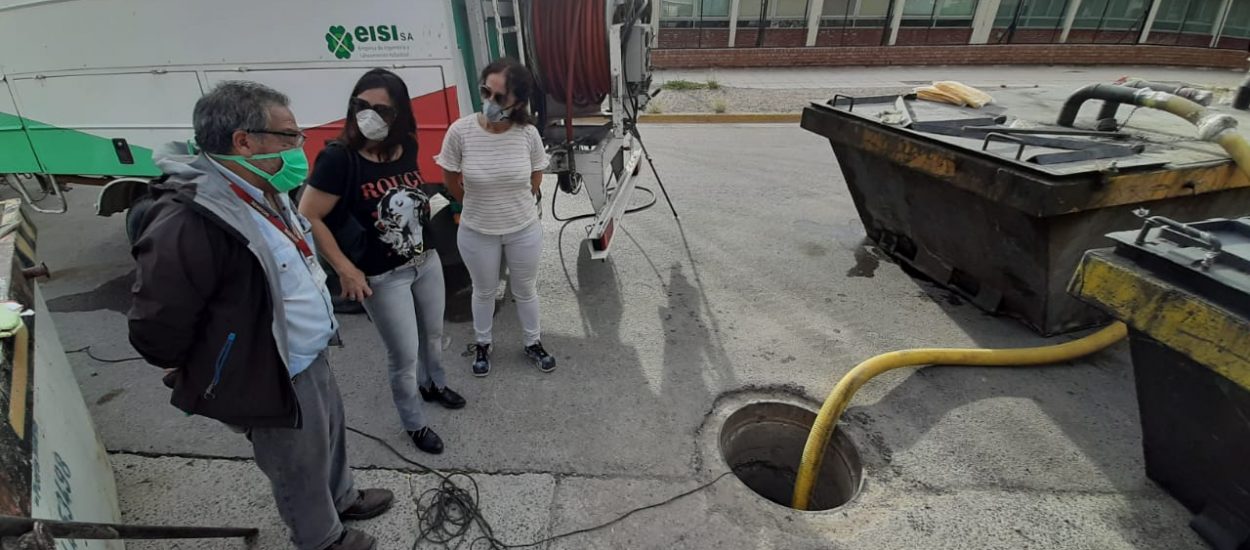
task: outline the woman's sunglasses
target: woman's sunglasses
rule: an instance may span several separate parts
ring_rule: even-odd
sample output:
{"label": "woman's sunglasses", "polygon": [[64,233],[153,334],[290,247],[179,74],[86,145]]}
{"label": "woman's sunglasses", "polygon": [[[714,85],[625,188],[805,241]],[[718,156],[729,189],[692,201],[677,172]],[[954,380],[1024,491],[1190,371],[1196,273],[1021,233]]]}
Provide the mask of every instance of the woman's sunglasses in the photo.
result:
{"label": "woman's sunglasses", "polygon": [[381,118],[389,123],[394,121],[398,114],[397,110],[394,106],[379,104],[371,104],[364,100],[359,98],[351,98],[349,105],[353,113],[371,109],[378,113]]}
{"label": "woman's sunglasses", "polygon": [[508,98],[508,94],[505,92],[495,92],[488,87],[483,85],[480,89],[480,94],[482,99],[495,102],[497,104],[504,106]]}

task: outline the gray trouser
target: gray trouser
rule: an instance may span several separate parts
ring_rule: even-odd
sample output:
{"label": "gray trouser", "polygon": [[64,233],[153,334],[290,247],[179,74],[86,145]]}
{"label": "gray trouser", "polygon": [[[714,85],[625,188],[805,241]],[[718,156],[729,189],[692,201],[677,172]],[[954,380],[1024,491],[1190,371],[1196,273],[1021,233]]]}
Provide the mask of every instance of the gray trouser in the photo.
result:
{"label": "gray trouser", "polygon": [[323,550],[338,540],[344,530],[337,515],[354,504],[358,497],[346,457],[345,422],[342,400],[335,380],[323,353],[310,366],[292,379],[299,404],[302,421],[302,428],[254,428],[249,431],[257,465],[269,479],[280,516],[291,532],[291,539],[298,550]]}
{"label": "gray trouser", "polygon": [[541,336],[540,307],[537,285],[543,242],[543,225],[537,221],[513,233],[495,236],[483,234],[461,225],[458,230],[458,248],[471,277],[473,286],[472,311],[476,342],[480,344],[491,344],[496,293],[498,289],[501,259],[506,262],[510,286],[524,334],[523,345],[529,346],[539,341]]}
{"label": "gray trouser", "polygon": [[434,385],[440,388],[446,387],[446,377],[441,361],[444,312],[445,308],[445,288],[441,262],[436,250],[429,250],[422,264],[402,266],[386,273],[367,278],[373,294],[364,301],[365,308],[378,331],[387,350],[392,397],[405,430],[416,431],[427,426],[418,386],[427,387]]}

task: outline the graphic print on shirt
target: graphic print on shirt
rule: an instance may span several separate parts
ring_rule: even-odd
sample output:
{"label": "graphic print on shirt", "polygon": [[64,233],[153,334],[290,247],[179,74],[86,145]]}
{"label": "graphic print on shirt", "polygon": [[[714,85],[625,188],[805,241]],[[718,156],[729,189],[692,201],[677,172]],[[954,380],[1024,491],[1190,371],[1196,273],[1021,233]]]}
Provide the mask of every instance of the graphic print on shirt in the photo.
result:
{"label": "graphic print on shirt", "polygon": [[378,202],[376,227],[379,231],[380,240],[390,246],[395,253],[404,258],[414,258],[424,252],[423,227],[429,221],[430,211],[429,198],[417,189],[406,187],[396,187],[387,191]]}

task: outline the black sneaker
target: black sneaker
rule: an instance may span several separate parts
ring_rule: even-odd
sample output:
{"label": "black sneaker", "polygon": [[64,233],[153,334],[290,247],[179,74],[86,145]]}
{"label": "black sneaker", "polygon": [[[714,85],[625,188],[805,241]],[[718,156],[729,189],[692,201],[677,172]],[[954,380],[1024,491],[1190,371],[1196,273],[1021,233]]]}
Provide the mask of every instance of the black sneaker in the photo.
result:
{"label": "black sneaker", "polygon": [[484,377],[488,375],[491,367],[489,357],[491,344],[470,344],[469,351],[475,354],[475,359],[472,365],[473,374],[477,377]]}
{"label": "black sneaker", "polygon": [[553,371],[556,367],[556,359],[543,349],[542,342],[538,342],[525,348],[525,354],[538,368],[541,372],[548,373]]}

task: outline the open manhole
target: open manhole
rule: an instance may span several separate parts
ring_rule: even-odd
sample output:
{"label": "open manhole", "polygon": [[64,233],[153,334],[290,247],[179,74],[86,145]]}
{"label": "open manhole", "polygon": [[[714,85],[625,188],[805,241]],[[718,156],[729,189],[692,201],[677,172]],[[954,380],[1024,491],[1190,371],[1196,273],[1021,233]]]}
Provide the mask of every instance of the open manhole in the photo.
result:
{"label": "open manhole", "polygon": [[[722,454],[732,471],[748,487],[767,500],[790,508],[794,486],[804,446],[816,414],[799,406],[775,402],[762,402],[747,405],[730,415],[723,424],[719,442]],[[845,504],[855,496],[861,485],[863,470],[860,456],[850,439],[840,430],[836,430],[826,448],[823,461],[809,506],[810,511],[828,510]]]}

